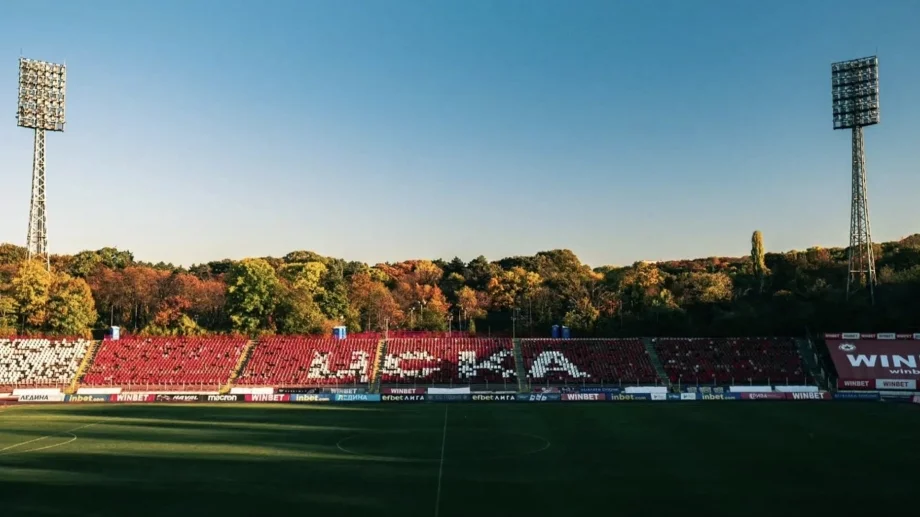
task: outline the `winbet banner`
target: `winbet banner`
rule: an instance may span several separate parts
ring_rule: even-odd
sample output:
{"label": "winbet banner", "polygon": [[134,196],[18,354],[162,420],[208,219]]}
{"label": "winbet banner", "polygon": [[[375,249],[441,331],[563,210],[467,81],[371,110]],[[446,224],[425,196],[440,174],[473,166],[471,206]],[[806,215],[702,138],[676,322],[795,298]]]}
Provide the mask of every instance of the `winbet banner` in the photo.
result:
{"label": "winbet banner", "polygon": [[847,339],[848,334],[841,334],[837,339],[827,338],[826,342],[840,380],[837,386],[842,389],[909,390],[916,389],[917,382],[920,378],[920,339],[901,339],[901,335],[893,336],[899,339],[878,339],[874,334],[870,340],[867,335],[860,335],[855,339]]}

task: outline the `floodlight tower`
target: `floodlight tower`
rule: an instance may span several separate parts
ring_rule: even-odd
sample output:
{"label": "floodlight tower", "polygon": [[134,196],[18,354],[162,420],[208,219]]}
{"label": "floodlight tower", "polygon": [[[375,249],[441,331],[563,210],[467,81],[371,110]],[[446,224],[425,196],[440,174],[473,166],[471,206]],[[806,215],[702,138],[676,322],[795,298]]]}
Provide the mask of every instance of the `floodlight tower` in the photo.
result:
{"label": "floodlight tower", "polygon": [[870,294],[870,299],[874,304],[874,288],[876,281],[876,274],[870,227],[865,160],[863,127],[878,124],[880,119],[879,98],[878,61],[876,56],[832,63],[832,86],[834,129],[852,129],[852,172],[850,234],[848,262],[847,298],[864,283]]}
{"label": "floodlight tower", "polygon": [[21,58],[19,62],[19,87],[17,121],[19,126],[34,129],[34,139],[32,185],[27,240],[28,258],[42,257],[50,270],[50,258],[47,247],[47,232],[45,182],[45,131],[63,132],[65,120],[66,67],[63,65]]}

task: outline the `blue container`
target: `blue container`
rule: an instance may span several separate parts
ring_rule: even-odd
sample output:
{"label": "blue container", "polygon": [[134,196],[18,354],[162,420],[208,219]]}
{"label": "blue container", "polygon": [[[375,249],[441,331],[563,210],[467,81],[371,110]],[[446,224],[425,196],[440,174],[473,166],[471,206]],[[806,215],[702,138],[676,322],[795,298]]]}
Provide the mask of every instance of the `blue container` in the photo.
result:
{"label": "blue container", "polygon": [[571,337],[571,333],[569,327],[565,326],[561,327],[562,339],[570,339]]}
{"label": "blue container", "polygon": [[345,339],[347,335],[347,327],[343,326],[338,326],[333,328],[333,337],[337,339]]}
{"label": "blue container", "polygon": [[119,340],[120,338],[120,327],[116,326],[112,326],[110,329],[110,339],[114,341],[115,340]]}
{"label": "blue container", "polygon": [[558,325],[553,325],[551,328],[551,337],[557,340],[560,336],[560,326]]}

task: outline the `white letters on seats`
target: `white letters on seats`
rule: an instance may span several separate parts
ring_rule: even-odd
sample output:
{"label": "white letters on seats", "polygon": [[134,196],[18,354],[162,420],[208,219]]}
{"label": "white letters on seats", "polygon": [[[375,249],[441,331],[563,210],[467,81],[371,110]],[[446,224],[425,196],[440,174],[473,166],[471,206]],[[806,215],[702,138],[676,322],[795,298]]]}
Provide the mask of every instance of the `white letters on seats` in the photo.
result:
{"label": "white letters on seats", "polygon": [[330,353],[316,351],[311,361],[307,376],[308,379],[348,378],[358,374],[360,377],[360,382],[369,382],[367,373],[369,362],[369,354],[363,351],[353,351],[348,368],[339,370],[334,372],[330,371],[329,364]]}
{"label": "white letters on seats", "polygon": [[544,378],[547,372],[563,372],[574,378],[587,378],[591,376],[587,373],[581,371],[573,364],[559,351],[548,350],[540,353],[533,361],[529,374],[533,378]]}
{"label": "white letters on seats", "polygon": [[420,377],[424,378],[441,369],[439,366],[429,367],[424,367],[414,370],[404,370],[401,366],[401,362],[404,360],[438,362],[438,359],[426,351],[419,351],[415,352],[405,352],[397,355],[389,354],[385,356],[383,365],[381,371],[386,374],[397,375],[401,377]]}
{"label": "white letters on seats", "polygon": [[477,355],[475,351],[461,351],[459,354],[459,378],[472,378],[477,376],[478,371],[483,370],[501,373],[503,378],[510,378],[514,376],[514,370],[505,368],[502,365],[503,359],[513,356],[512,351],[508,350],[499,350],[482,362],[477,364]]}

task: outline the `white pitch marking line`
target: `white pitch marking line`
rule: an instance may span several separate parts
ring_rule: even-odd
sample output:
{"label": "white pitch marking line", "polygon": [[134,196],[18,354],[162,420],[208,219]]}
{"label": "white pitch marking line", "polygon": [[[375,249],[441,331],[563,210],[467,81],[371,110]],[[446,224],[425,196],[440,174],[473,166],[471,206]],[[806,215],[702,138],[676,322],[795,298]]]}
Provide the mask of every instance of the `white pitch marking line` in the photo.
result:
{"label": "white pitch marking line", "polygon": [[[44,436],[23,442],[5,447],[5,448],[0,449],[0,453],[12,449],[48,438],[62,434],[71,434],[73,437],[72,432],[92,426],[98,424],[96,423],[86,424],[69,430],[56,433]],[[74,440],[70,440],[73,441],[77,438],[74,437]],[[42,450],[43,449],[34,449],[37,450]],[[47,448],[51,447],[44,447]]]}
{"label": "white pitch marking line", "polygon": [[446,436],[448,421],[448,414],[449,404],[445,405],[444,423],[442,437],[442,442],[440,462],[438,479],[436,503],[435,513],[435,517],[439,516],[440,503],[443,472],[445,452]]}

